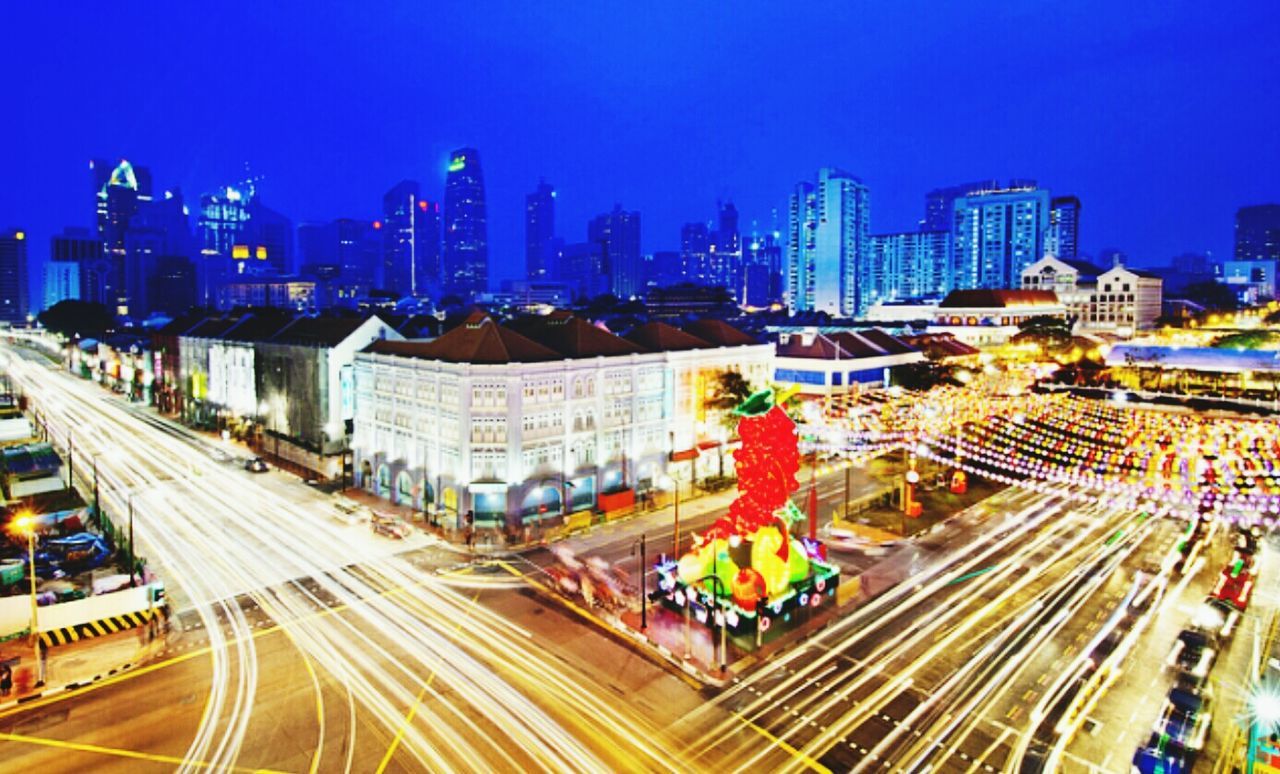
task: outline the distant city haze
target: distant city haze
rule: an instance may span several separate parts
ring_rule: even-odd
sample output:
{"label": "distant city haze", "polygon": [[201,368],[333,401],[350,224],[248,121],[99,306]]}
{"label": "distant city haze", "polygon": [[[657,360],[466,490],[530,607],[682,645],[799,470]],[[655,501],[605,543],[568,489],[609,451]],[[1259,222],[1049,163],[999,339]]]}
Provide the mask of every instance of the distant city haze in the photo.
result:
{"label": "distant city haze", "polygon": [[971,180],[1030,178],[1051,191],[1080,198],[1079,253],[1098,259],[1107,247],[1124,251],[1135,265],[1157,265],[1189,251],[1230,258],[1236,208],[1280,200],[1280,51],[1267,31],[1280,27],[1275,3],[1044,4],[828,3],[816,5],[591,4],[566,8],[510,3],[400,3],[318,10],[312,4],[288,3],[242,9],[183,6],[161,10],[94,4],[15,4],[0,12],[8,37],[2,49],[6,183],[0,190],[0,228],[23,228],[38,266],[62,227],[94,224],[89,159],[127,160],[150,169],[156,191],[180,188],[188,203],[253,174],[262,203],[297,223],[382,216],[382,196],[403,179],[421,182],[423,199],[442,202],[451,151],[474,147],[482,155],[487,201],[489,282],[525,277],[525,198],[543,178],[556,188],[555,233],[569,243],[588,241],[588,221],[615,208],[641,213],[641,252],[680,251],[683,225],[717,218],[717,201],[735,203],[743,235],[787,229],[788,196],[821,167],[843,168],[867,185],[870,234],[916,230],[930,190]]}

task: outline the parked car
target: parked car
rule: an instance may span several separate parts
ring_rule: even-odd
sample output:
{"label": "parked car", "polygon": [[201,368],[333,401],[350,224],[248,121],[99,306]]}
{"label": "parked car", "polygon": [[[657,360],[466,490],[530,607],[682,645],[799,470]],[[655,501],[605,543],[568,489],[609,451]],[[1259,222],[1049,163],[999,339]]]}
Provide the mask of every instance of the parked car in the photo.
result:
{"label": "parked car", "polygon": [[255,457],[245,461],[245,469],[250,472],[259,473],[267,472],[269,468],[266,462],[260,457]]}
{"label": "parked car", "polygon": [[375,533],[395,539],[404,539],[411,534],[411,526],[399,519],[381,514],[373,513],[371,521],[371,526]]}
{"label": "parked car", "polygon": [[1224,568],[1212,593],[1213,597],[1229,602],[1238,610],[1242,612],[1247,608],[1254,586],[1254,576],[1251,572],[1241,569],[1232,563]]}
{"label": "parked car", "polygon": [[1208,696],[1176,687],[1171,689],[1166,699],[1160,715],[1154,726],[1153,731],[1166,736],[1185,750],[1198,751],[1204,747],[1211,721],[1210,709],[1211,701]]}
{"label": "parked car", "polygon": [[373,520],[373,512],[366,506],[344,498],[335,498],[332,508],[333,518],[341,523],[349,525],[356,525],[368,523]]}
{"label": "parked car", "polygon": [[1166,662],[1166,668],[1188,674],[1197,679],[1205,678],[1212,667],[1217,655],[1210,636],[1204,632],[1193,629],[1185,629],[1179,634]]}

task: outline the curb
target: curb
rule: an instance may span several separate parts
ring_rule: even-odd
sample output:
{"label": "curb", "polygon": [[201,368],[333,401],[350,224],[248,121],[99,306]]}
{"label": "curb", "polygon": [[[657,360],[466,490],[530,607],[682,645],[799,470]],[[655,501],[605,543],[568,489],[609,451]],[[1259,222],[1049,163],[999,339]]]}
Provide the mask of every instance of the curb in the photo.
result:
{"label": "curb", "polygon": [[0,711],[16,708],[43,698],[51,698],[57,695],[74,691],[92,685],[105,679],[128,671],[138,665],[131,662],[107,671],[105,674],[97,674],[91,678],[70,682],[60,687],[52,688],[46,686],[39,692],[30,694],[5,702],[0,702]]}

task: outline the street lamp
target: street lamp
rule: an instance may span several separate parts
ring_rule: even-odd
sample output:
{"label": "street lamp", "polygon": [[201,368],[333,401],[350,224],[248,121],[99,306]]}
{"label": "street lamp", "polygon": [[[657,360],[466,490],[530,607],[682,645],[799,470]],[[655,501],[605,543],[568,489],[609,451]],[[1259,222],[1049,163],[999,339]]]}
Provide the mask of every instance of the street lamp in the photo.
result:
{"label": "street lamp", "polygon": [[[41,662],[40,655],[38,623],[38,609],[34,551],[36,527],[36,520],[30,513],[24,512],[16,517],[11,524],[11,530],[26,537],[28,546],[28,560],[30,588],[31,623],[30,628],[35,660],[38,666]],[[41,666],[36,685],[43,685],[44,681],[43,669]]]}
{"label": "street lamp", "polygon": [[636,551],[636,544],[639,548],[640,599],[641,603],[641,630],[645,631],[647,627],[647,582],[646,535],[642,532],[638,539],[633,542],[632,551],[633,556]]}
{"label": "street lamp", "polygon": [[658,485],[664,489],[668,489],[674,493],[673,543],[672,546],[672,558],[678,560],[679,556],[680,534],[679,509],[680,498],[679,489],[679,482],[669,475],[664,475],[659,478]]}

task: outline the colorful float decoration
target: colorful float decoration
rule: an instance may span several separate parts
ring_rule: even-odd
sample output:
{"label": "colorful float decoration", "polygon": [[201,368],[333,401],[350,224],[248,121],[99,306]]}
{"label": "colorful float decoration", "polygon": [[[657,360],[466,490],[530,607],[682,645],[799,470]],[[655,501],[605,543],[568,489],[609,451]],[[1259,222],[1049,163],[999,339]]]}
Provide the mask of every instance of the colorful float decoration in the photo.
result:
{"label": "colorful float decoration", "polygon": [[723,621],[734,634],[756,633],[758,641],[767,630],[790,620],[799,607],[810,609],[832,604],[839,579],[837,567],[826,562],[824,546],[818,541],[797,537],[795,529],[805,517],[789,498],[798,488],[796,477],[800,463],[796,425],[779,405],[788,397],[767,390],[754,394],[735,409],[741,446],[735,453],[738,495],[725,514],[702,533],[694,535],[691,548],[676,559],[665,559],[656,566],[663,602],[705,623],[713,618]]}

